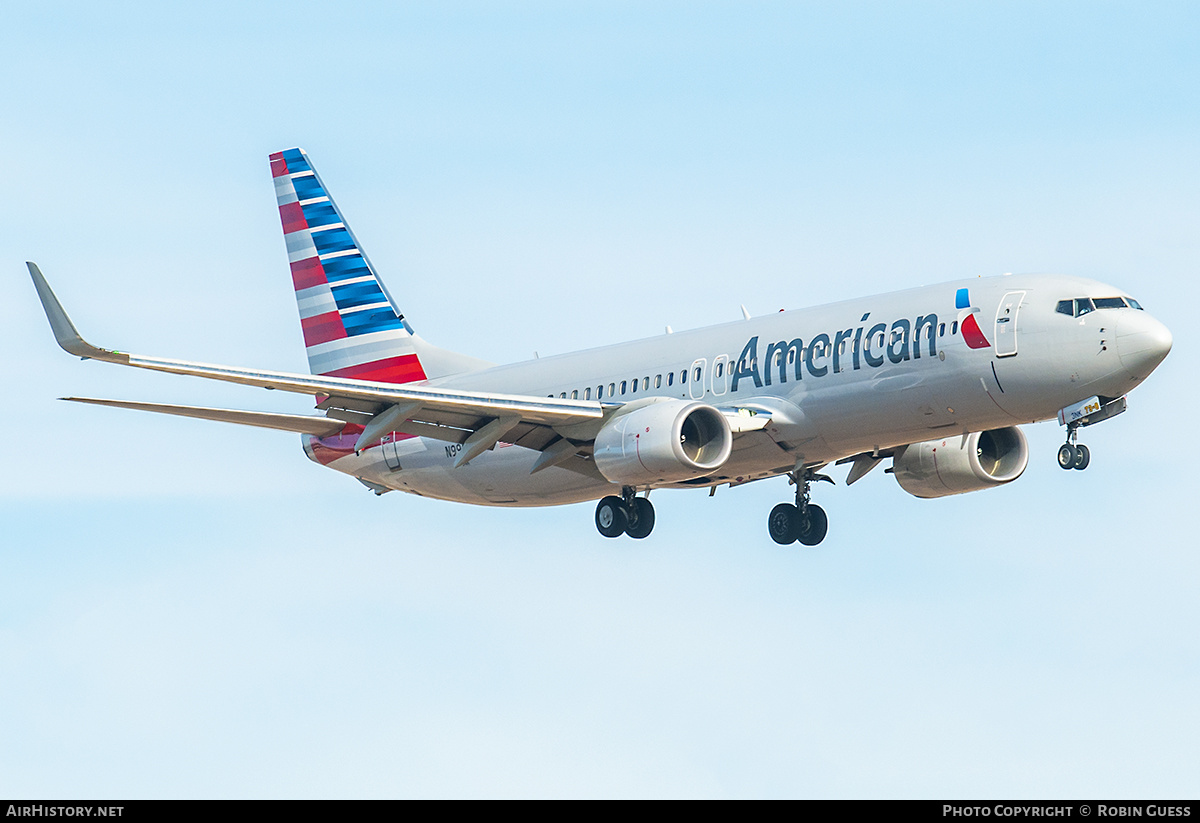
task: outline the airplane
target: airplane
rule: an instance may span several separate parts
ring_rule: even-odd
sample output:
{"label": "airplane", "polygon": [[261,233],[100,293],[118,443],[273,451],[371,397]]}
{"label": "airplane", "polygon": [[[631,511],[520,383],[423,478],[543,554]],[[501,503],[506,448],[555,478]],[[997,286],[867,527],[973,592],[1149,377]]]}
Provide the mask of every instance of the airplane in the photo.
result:
{"label": "airplane", "polygon": [[87,359],[315,396],[317,414],[288,414],[76,397],[64,400],[298,432],[309,459],[354,477],[377,495],[392,491],[489,506],[550,506],[599,499],[593,520],[601,536],[646,538],[654,527],[653,489],[730,487],[785,474],[795,486],[794,501],[777,504],[768,515],[768,534],[778,544],[820,544],[828,532],[828,517],[810,495],[828,465],[850,465],[845,483],[852,485],[885,460],[902,490],[924,499],[992,488],[1016,480],[1028,466],[1029,446],[1019,425],[1057,418],[1067,435],[1056,456],[1062,469],[1087,469],[1091,455],[1077,431],[1125,412],[1128,392],[1148,377],[1171,350],[1172,334],[1127,292],[1093,280],[1067,275],[1012,275],[971,279],[755,317],[704,328],[501,366],[434,346],[417,335],[382,281],[304,151],[295,147],[269,157],[311,375],[146,357],[93,346],[81,337],[35,263],[27,265],[57,342],[68,353]]}

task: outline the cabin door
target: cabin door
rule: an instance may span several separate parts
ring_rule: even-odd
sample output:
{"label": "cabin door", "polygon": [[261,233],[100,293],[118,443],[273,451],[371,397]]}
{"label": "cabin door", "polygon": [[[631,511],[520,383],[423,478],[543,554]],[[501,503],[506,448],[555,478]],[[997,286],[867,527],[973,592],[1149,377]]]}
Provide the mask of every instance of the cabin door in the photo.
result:
{"label": "cabin door", "polygon": [[1017,324],[1019,308],[1026,291],[1014,291],[1006,294],[1001,301],[997,311],[994,334],[995,340],[995,353],[997,357],[1007,357],[1016,355],[1018,351],[1017,344]]}

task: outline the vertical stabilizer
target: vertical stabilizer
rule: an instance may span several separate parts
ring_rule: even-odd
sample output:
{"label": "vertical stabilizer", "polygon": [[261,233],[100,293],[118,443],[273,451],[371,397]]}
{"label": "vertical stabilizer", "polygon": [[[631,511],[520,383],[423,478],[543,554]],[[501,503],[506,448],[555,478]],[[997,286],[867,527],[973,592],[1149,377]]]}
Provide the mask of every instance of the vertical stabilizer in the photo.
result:
{"label": "vertical stabilizer", "polygon": [[412,331],[384,288],[375,271],[302,149],[293,148],[269,156],[311,374],[395,383],[425,380],[427,375],[418,354]]}

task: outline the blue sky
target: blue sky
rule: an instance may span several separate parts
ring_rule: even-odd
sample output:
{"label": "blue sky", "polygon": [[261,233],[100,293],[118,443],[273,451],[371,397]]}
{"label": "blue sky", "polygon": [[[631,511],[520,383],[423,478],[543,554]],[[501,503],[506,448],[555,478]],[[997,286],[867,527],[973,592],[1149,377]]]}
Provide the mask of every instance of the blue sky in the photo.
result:
{"label": "blue sky", "polygon": [[[1188,411],[1197,405],[1194,331],[1200,188],[1200,13],[1193,4],[365,4],[334,12],[326,3],[90,6],[50,2],[8,11],[0,42],[3,178],[13,192],[0,206],[6,403],[0,615],[0,794],[32,796],[878,796],[1195,797],[1200,674]],[[305,412],[303,399],[75,361],[55,348],[22,262],[35,259],[92,342],[150,354],[299,371],[306,367],[265,156],[295,144],[306,148],[411,322],[432,343],[505,362],[735,319],[743,302],[755,314],[975,275],[1049,270],[1095,277],[1127,289],[1174,331],[1175,351],[1130,401],[1130,413],[1086,432],[1093,467],[1065,474],[1053,462],[1061,432],[1052,422],[1026,428],[1035,454],[1023,479],[999,490],[933,501],[911,499],[884,474],[818,492],[833,525],[820,549],[779,548],[766,537],[765,514],[789,493],[782,479],[716,493],[659,492],[655,535],[641,543],[600,539],[588,504],[547,510],[489,510],[368,491],[305,460],[294,436],[57,403],[70,394]]]}

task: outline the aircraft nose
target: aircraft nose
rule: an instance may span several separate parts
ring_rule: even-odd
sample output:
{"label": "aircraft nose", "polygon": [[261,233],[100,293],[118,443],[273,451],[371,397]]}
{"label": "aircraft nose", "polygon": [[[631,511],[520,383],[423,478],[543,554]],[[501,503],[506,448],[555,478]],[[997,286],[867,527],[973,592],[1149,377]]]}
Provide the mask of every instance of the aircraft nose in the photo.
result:
{"label": "aircraft nose", "polygon": [[1118,325],[1117,336],[1117,350],[1121,363],[1138,382],[1145,379],[1166,357],[1172,346],[1173,338],[1166,326],[1145,311],[1129,311],[1124,313]]}

